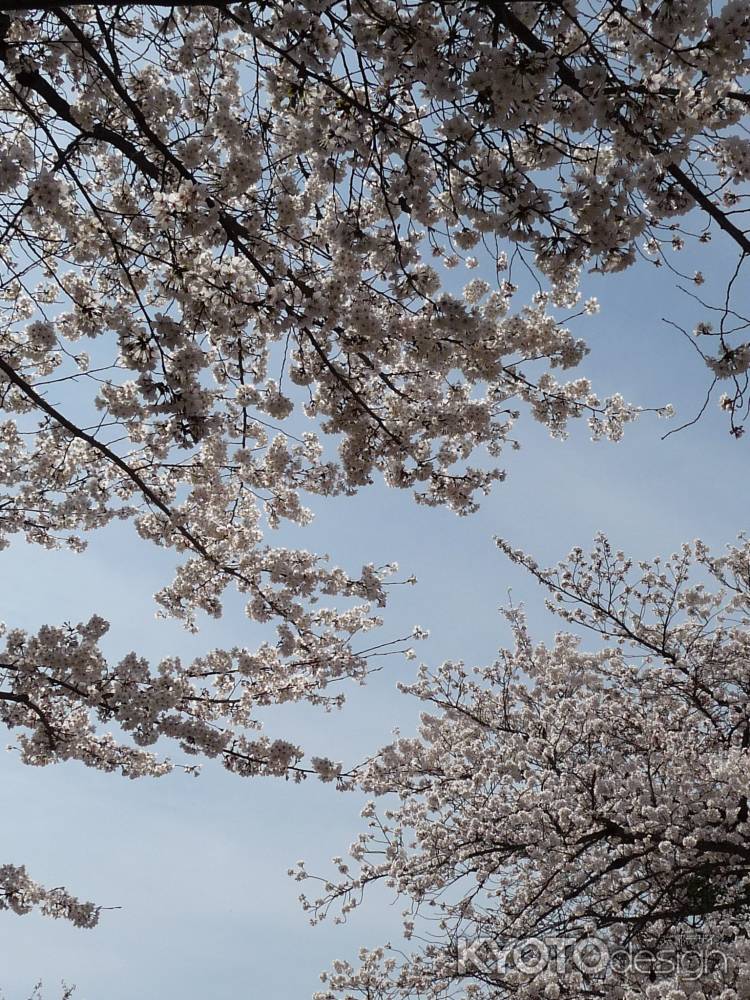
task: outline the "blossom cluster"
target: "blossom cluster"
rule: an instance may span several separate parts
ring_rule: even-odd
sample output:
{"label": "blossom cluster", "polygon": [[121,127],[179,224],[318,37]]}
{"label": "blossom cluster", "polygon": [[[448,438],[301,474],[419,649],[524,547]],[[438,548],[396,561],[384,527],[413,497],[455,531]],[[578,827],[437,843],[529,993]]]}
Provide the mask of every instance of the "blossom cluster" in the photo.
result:
{"label": "blossom cluster", "polygon": [[41,913],[51,917],[69,919],[76,927],[87,928],[95,926],[99,918],[99,909],[93,903],[80,901],[61,888],[48,889],[33,880],[28,875],[24,866],[0,865],[0,910],[10,910],[18,914],[25,914],[37,907]]}
{"label": "blossom cluster", "polygon": [[[383,882],[404,901],[404,936],[414,949],[384,948],[363,951],[359,965],[340,961],[325,977],[319,1000],[358,996],[445,998],[460,994],[480,1000],[605,996],[625,1000],[740,1000],[750,989],[750,814],[748,810],[748,756],[750,748],[750,543],[745,539],[716,557],[699,541],[664,560],[635,563],[600,537],[590,555],[577,548],[557,569],[541,569],[531,558],[501,542],[506,552],[532,572],[550,592],[551,603],[566,621],[601,637],[603,647],[590,653],[572,632],[559,633],[552,644],[534,644],[519,608],[506,612],[516,640],[491,666],[471,671],[461,663],[447,663],[405,688],[426,704],[418,737],[398,739],[359,771],[358,784],[375,798],[362,811],[369,828],[350,846],[351,863],[335,857],[336,870],[317,899],[301,898],[316,922],[334,907],[343,916],[359,905],[372,883]],[[504,954],[530,940],[556,939],[570,947],[594,938],[613,951],[623,947],[676,953],[685,932],[700,933],[722,960],[680,980],[639,964],[610,976],[601,967],[588,974],[585,962],[551,962],[540,969],[461,963],[460,942],[493,942]],[[304,883],[310,877],[302,864],[289,873]]]}

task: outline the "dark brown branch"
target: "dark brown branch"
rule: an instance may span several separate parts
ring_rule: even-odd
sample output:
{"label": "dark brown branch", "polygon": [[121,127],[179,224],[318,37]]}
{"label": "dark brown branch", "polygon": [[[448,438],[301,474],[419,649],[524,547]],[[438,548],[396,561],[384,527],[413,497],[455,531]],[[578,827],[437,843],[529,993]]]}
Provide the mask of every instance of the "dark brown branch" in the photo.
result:
{"label": "dark brown branch", "polygon": [[23,705],[35,713],[41,722],[46,734],[50,748],[54,748],[56,744],[57,740],[55,733],[49,721],[43,711],[25,694],[20,694],[9,692],[0,692],[0,701],[6,701]]}

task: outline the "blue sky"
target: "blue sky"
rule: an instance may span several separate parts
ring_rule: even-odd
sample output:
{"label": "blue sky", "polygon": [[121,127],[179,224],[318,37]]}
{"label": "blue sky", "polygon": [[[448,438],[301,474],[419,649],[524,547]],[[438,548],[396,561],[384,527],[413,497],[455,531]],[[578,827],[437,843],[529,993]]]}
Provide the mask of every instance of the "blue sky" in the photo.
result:
{"label": "blue sky", "polygon": [[[344,852],[360,827],[361,799],[312,781],[298,787],[281,781],[240,779],[208,765],[198,780],[181,775],[131,781],[68,764],[32,770],[10,753],[0,753],[3,813],[1,861],[26,864],[33,877],[111,907],[96,930],[83,932],[58,921],[0,913],[0,986],[7,1000],[24,1000],[36,980],[45,980],[45,997],[55,997],[60,980],[77,984],[78,1000],[204,1000],[308,998],[330,960],[400,936],[400,906],[382,892],[343,926],[310,927],[296,900],[300,887],[284,875],[298,858],[306,858],[311,871],[325,872],[329,856]],[[700,424],[661,441],[670,425],[646,415],[616,445],[591,443],[583,423],[561,444],[523,414],[518,429],[523,450],[507,455],[508,477],[469,519],[415,506],[408,495],[377,484],[355,497],[319,502],[313,527],[280,531],[278,542],[329,552],[334,561],[354,570],[363,562],[399,561],[403,577],[416,573],[418,586],[394,588],[384,631],[387,637],[403,635],[417,622],[432,631],[417,653],[430,664],[453,658],[485,663],[509,636],[497,609],[512,595],[525,604],[538,638],[547,638],[557,627],[533,581],[503,558],[491,541],[497,533],[550,563],[603,529],[617,546],[640,558],[666,552],[697,536],[720,548],[747,526],[747,443],[734,440],[714,401]],[[102,614],[113,622],[107,649],[115,656],[133,648],[154,659],[174,652],[191,657],[215,645],[252,644],[259,639],[236,599],[229,600],[225,617],[191,636],[174,623],[155,620],[152,595],[170,576],[171,556],[141,542],[128,525],[117,525],[96,535],[83,557],[16,545],[2,554],[2,620],[27,627]],[[580,326],[593,351],[583,367],[603,396],[615,390],[643,406],[674,402],[683,420],[692,417],[702,401],[709,375],[690,345],[660,317],[673,317],[690,329],[704,314],[680,292],[667,272],[639,265],[626,275],[591,279],[586,292],[599,296],[602,312]],[[394,726],[413,729],[419,706],[395,690],[396,681],[412,677],[414,665],[393,657],[365,688],[351,688],[345,710],[332,716],[300,705],[266,712],[268,731],[295,739],[310,751],[352,762],[387,741]],[[718,241],[695,256],[674,258],[687,271],[703,269],[711,296],[712,275],[726,274],[731,257]]]}

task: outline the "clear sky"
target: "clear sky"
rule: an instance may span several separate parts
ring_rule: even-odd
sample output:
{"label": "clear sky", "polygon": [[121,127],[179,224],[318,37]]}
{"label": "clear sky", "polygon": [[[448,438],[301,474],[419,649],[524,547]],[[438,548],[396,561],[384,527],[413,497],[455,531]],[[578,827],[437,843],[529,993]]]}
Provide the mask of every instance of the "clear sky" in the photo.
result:
{"label": "clear sky", "polygon": [[[296,900],[300,887],[284,874],[301,857],[312,871],[325,872],[328,857],[344,852],[360,827],[361,799],[312,781],[299,786],[277,780],[236,778],[208,765],[199,779],[178,775],[134,781],[97,773],[75,764],[36,769],[22,766],[11,752],[0,754],[2,804],[1,862],[26,863],[33,878],[116,908],[103,914],[99,928],[84,932],[59,921],[0,913],[0,985],[7,1000],[24,1000],[36,980],[44,979],[46,999],[58,996],[60,980],[77,984],[78,1000],[238,1000],[306,1000],[318,985],[318,974],[335,959],[400,936],[400,906],[382,892],[343,926],[310,927]],[[534,582],[504,559],[490,540],[497,533],[549,563],[604,529],[616,546],[639,558],[667,552],[697,536],[720,548],[747,526],[747,441],[733,439],[715,401],[698,425],[660,441],[669,424],[645,415],[618,444],[591,444],[584,422],[561,444],[523,414],[517,430],[523,450],[507,455],[508,480],[468,519],[415,506],[409,495],[377,484],[356,497],[321,502],[313,527],[280,531],[278,541],[329,553],[334,561],[355,571],[362,562],[399,561],[403,576],[418,575],[418,586],[394,588],[383,637],[403,635],[417,622],[432,632],[418,647],[419,658],[435,665],[446,658],[485,663],[509,636],[497,611],[509,594],[525,604],[538,638],[548,638],[557,626]],[[82,621],[96,611],[113,622],[106,649],[114,656],[133,649],[154,659],[173,652],[190,657],[216,645],[255,644],[258,634],[232,599],[222,620],[208,622],[196,637],[154,617],[153,593],[169,579],[172,557],[138,540],[131,526],[119,525],[95,535],[86,554],[48,553],[19,544],[2,554],[2,620],[34,629],[44,622]],[[708,383],[708,371],[683,337],[660,320],[669,315],[690,328],[705,314],[678,290],[667,271],[640,266],[625,275],[591,279],[589,291],[599,297],[603,311],[580,327],[593,350],[584,367],[602,395],[615,391],[642,405],[675,404],[683,420],[695,415]],[[345,710],[332,716],[304,706],[266,712],[269,732],[299,741],[309,751],[352,762],[387,742],[394,725],[411,732],[420,707],[394,689],[397,681],[411,677],[416,665],[393,657],[365,688],[351,688]],[[728,258],[718,241],[695,258],[674,258],[688,272],[700,266],[710,281],[726,272]]]}

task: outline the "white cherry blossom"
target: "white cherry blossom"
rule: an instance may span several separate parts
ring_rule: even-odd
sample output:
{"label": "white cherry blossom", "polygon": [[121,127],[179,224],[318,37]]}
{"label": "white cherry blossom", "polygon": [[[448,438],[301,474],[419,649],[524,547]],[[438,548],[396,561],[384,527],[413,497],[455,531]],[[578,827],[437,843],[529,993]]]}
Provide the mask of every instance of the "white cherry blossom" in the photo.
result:
{"label": "white cherry blossom", "polygon": [[[319,898],[302,898],[315,923],[333,908],[341,919],[367,899],[371,883],[384,882],[404,902],[404,945],[362,951],[360,963],[336,962],[317,998],[478,998],[605,997],[614,1000],[741,1000],[750,986],[750,816],[748,812],[748,759],[750,736],[750,543],[745,539],[717,557],[698,541],[663,561],[634,563],[600,536],[591,555],[576,548],[558,568],[545,569],[503,542],[500,546],[541,581],[562,619],[599,639],[595,651],[575,633],[559,633],[552,644],[533,644],[520,609],[507,610],[516,641],[492,666],[471,670],[461,663],[447,663],[432,674],[425,667],[407,691],[426,703],[418,737],[398,739],[358,772],[358,785],[374,797],[363,813],[368,827],[350,847],[351,868],[334,859],[337,873],[323,881]],[[696,970],[683,968],[667,976],[660,962],[683,947],[712,958]],[[574,956],[594,941],[613,961],[591,971]],[[551,958],[533,969],[523,949],[549,947]],[[302,864],[289,873],[302,882],[311,878]],[[622,965],[622,955],[637,953],[641,961]]]}

